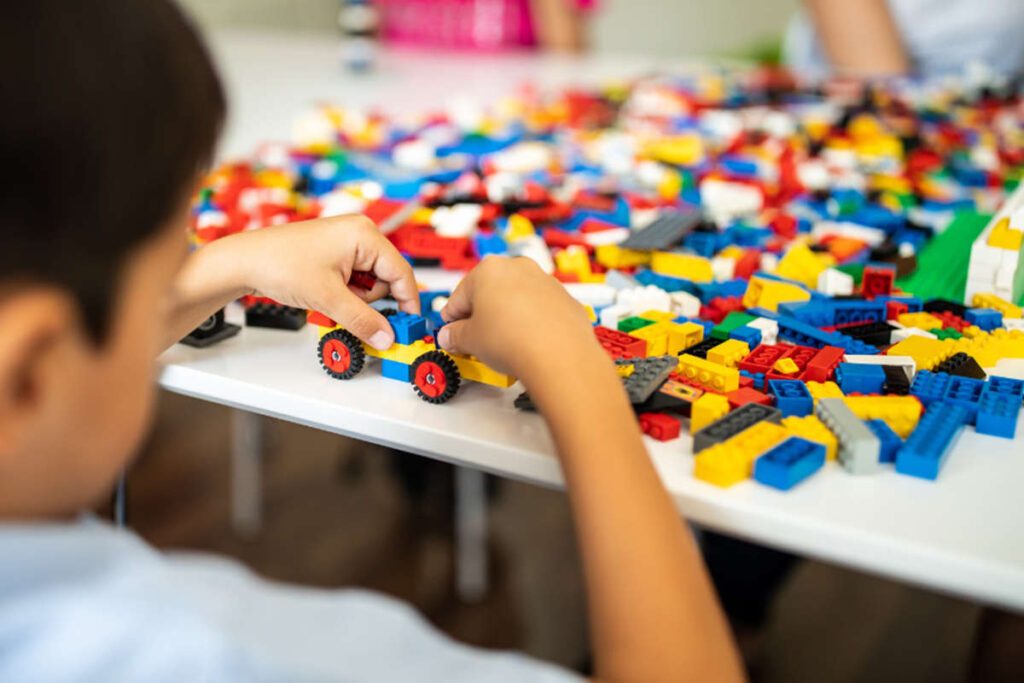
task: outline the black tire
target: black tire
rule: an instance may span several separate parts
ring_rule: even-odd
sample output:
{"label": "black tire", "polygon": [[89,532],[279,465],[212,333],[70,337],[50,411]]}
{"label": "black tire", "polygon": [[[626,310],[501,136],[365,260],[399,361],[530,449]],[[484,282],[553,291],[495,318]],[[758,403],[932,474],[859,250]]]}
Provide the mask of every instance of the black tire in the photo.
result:
{"label": "black tire", "polygon": [[410,376],[414,389],[421,399],[429,403],[440,404],[447,402],[456,394],[460,386],[461,376],[453,359],[445,352],[438,350],[433,350],[425,353],[415,360],[411,367]]}
{"label": "black tire", "polygon": [[327,374],[336,379],[346,380],[352,378],[360,372],[365,362],[365,352],[361,341],[351,333],[345,330],[337,329],[322,336],[318,348],[318,357],[322,367]]}

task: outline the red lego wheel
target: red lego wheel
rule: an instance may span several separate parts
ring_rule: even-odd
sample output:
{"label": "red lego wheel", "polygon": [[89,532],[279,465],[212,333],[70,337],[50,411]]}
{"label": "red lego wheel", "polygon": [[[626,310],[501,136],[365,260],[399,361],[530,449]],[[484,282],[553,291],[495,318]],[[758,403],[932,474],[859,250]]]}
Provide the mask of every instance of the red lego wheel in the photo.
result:
{"label": "red lego wheel", "polygon": [[321,339],[318,350],[321,364],[327,374],[337,379],[349,379],[359,373],[363,366],[365,359],[365,354],[361,341],[348,331],[339,329],[325,334]]}
{"label": "red lego wheel", "polygon": [[417,394],[424,400],[431,403],[440,404],[446,402],[457,392],[460,385],[460,375],[457,367],[451,357],[442,351],[435,350],[424,353],[413,364],[411,370],[412,383]]}

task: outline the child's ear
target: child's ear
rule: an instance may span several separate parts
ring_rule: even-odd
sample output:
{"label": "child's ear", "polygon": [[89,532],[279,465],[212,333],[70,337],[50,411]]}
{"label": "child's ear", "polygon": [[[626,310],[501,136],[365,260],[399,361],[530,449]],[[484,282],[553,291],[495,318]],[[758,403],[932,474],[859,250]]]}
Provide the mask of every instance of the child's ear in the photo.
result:
{"label": "child's ear", "polygon": [[18,445],[46,398],[47,383],[52,381],[52,373],[47,370],[53,361],[51,357],[62,339],[76,329],[77,321],[74,308],[66,294],[55,289],[39,287],[28,287],[0,295],[0,461],[19,450]]}

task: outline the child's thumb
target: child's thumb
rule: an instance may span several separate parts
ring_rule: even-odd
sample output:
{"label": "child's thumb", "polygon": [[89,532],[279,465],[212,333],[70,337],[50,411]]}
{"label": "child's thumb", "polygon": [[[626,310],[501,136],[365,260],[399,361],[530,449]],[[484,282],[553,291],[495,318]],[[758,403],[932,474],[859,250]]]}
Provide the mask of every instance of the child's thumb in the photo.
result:
{"label": "child's thumb", "polygon": [[389,323],[382,315],[345,287],[340,287],[331,305],[324,312],[337,321],[346,329],[356,336],[376,349],[383,351],[388,349],[394,342],[394,334]]}
{"label": "child's thumb", "polygon": [[459,320],[446,324],[439,329],[437,335],[437,342],[440,348],[451,353],[471,353],[471,350],[466,347],[469,320]]}

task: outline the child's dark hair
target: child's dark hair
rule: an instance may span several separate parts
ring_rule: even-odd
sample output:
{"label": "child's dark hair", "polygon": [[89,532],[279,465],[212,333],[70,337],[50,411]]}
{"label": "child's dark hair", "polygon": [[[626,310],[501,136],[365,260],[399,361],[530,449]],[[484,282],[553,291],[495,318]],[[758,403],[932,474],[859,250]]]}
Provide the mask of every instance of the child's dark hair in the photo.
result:
{"label": "child's dark hair", "polygon": [[78,300],[86,329],[97,342],[103,339],[125,260],[129,252],[161,228],[192,189],[192,181],[210,159],[225,111],[224,95],[206,49],[186,17],[171,0],[34,0],[5,4],[0,33],[0,283],[51,283],[66,289]]}

